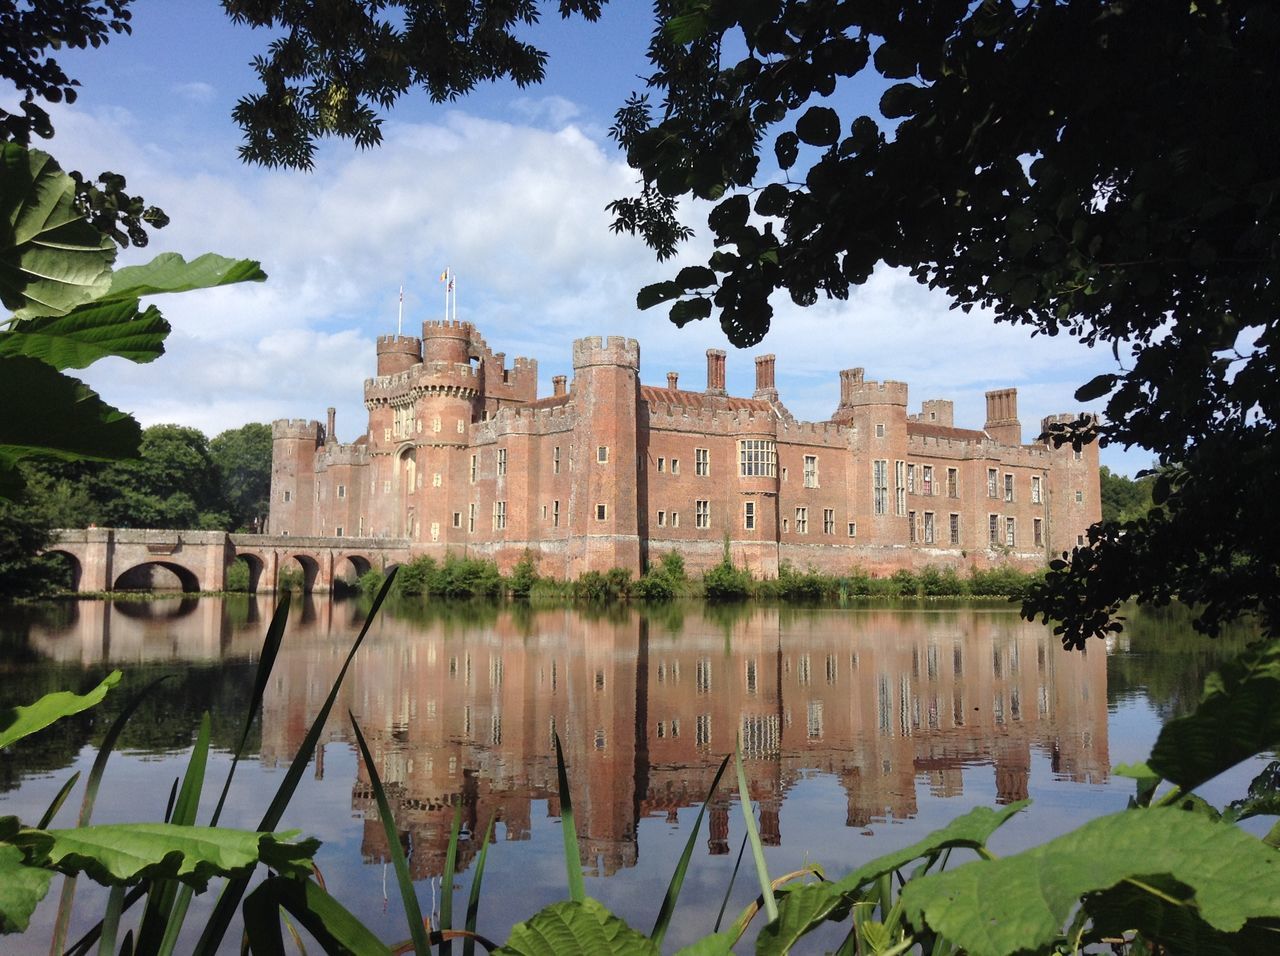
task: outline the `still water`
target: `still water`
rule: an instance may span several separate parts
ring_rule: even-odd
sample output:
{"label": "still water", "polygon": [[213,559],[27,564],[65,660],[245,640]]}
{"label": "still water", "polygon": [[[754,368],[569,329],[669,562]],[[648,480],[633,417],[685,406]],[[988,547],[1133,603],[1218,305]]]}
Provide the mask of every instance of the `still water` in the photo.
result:
{"label": "still water", "polygon": [[[1046,627],[1023,621],[1008,608],[719,609],[679,605],[654,612],[471,607],[382,613],[355,660],[309,772],[284,821],[325,841],[318,860],[330,891],[388,942],[408,937],[366,768],[355,753],[349,712],[361,723],[388,792],[424,910],[436,909],[453,806],[461,802],[464,829],[455,910],[462,911],[485,823],[496,820],[478,929],[500,942],[514,923],[566,895],[552,731],[563,739],[588,892],[647,933],[698,809],[720,761],[739,735],[770,870],[775,876],[818,861],[833,878],[882,853],[909,843],[972,807],[1032,798],[1034,804],[997,834],[991,847],[1000,854],[1051,838],[1126,802],[1133,784],[1110,774],[1112,765],[1144,759],[1163,718],[1188,708],[1222,648],[1188,633],[1180,619],[1137,618],[1109,657],[1100,641],[1084,653],[1065,653]],[[108,768],[95,813],[97,822],[160,819],[202,713],[210,710],[217,756],[210,761],[203,821],[211,810],[240,730],[271,605],[268,598],[122,603],[81,602],[15,612],[0,625],[0,707],[27,702],[50,690],[88,687],[113,667],[125,670],[125,683],[98,712],[67,721],[0,756],[0,814],[36,821],[67,776],[91,766],[96,742],[130,688],[169,674],[133,720]],[[364,615],[357,604],[316,598],[295,605],[247,761],[238,770],[224,824],[254,827],[323,702]],[[710,809],[667,943],[672,950],[711,931],[739,851],[744,827],[730,773]],[[23,939],[6,938],[5,952],[45,951],[57,883]],[[105,894],[81,880],[73,938],[100,914]],[[1204,793],[1222,802],[1241,792],[1251,776],[1247,766]],[[740,874],[727,910],[730,918],[755,895],[749,861]],[[71,825],[79,791],[54,824]]]}

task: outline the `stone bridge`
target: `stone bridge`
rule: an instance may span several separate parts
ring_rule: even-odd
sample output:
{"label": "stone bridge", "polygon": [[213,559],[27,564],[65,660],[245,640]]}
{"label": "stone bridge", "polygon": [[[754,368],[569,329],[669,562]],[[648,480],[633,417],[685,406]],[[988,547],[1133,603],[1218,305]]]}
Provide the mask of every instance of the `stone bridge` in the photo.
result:
{"label": "stone bridge", "polygon": [[239,558],[249,566],[250,590],[274,591],[281,569],[295,568],[301,571],[306,591],[330,591],[338,577],[354,577],[373,569],[385,571],[410,559],[408,539],[386,538],[329,538],[280,535],[231,534],[215,531],[142,530],[94,528],[60,531],[44,553],[65,555],[71,559],[75,591],[114,591],[128,574],[146,566],[161,566],[176,575],[184,592],[225,590],[228,568]]}

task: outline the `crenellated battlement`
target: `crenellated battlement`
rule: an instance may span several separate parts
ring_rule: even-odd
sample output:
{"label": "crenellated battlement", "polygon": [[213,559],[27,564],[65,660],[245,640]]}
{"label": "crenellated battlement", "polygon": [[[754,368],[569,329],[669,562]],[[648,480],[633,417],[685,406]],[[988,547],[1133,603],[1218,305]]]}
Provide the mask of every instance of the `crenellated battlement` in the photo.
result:
{"label": "crenellated battlement", "polygon": [[422,342],[418,337],[399,335],[379,336],[376,343],[377,359],[377,371],[380,376],[392,375],[404,372],[422,361]]}
{"label": "crenellated battlement", "polygon": [[315,420],[295,419],[280,419],[272,421],[272,440],[295,440],[312,441],[320,445],[324,438],[324,429],[320,422]]}
{"label": "crenellated battlement", "polygon": [[848,408],[875,405],[896,405],[905,407],[908,402],[908,387],[906,383],[892,380],[878,381],[865,381],[862,368],[844,370],[840,373],[841,387],[840,408]]}
{"label": "crenellated battlement", "polygon": [[638,371],[640,366],[640,347],[637,340],[618,336],[609,336],[605,338],[597,336],[576,339],[573,344],[573,365],[574,369],[596,366],[620,366]]}
{"label": "crenellated battlement", "polygon": [[342,445],[335,444],[326,446],[317,456],[316,461],[317,469],[340,465],[360,466],[366,465],[371,457],[369,447],[365,444],[352,444]]}

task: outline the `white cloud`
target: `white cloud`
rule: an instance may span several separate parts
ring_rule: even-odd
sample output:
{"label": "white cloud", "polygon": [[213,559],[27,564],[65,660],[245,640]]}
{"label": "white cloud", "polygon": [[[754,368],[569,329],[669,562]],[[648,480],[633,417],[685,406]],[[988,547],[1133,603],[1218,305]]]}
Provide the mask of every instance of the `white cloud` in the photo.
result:
{"label": "white cloud", "polygon": [[555,95],[537,97],[521,96],[511,100],[511,108],[516,114],[532,123],[542,123],[557,129],[582,115],[582,109],[575,103],[561,96]]}
{"label": "white cloud", "polygon": [[[405,331],[443,313],[439,271],[449,264],[458,276],[459,317],[475,322],[495,350],[538,358],[544,393],[553,374],[570,373],[570,341],[584,335],[622,334],[641,340],[644,382],[663,383],[667,369],[678,370],[686,388],[704,386],[705,348],[727,346],[714,320],[675,329],[660,308],[637,312],[634,293],[643,285],[671,275],[678,266],[658,264],[640,240],[610,232],[606,202],[634,191],[635,175],[603,141],[571,123],[573,104],[555,97],[528,103],[529,116],[553,119],[554,130],[449,112],[432,124],[391,123],[381,148],[359,153],[345,144],[325,145],[313,173],[261,170],[236,164],[234,142],[164,144],[148,140],[147,127],[118,111],[107,115],[68,111],[59,118],[55,153],[71,166],[120,169],[149,201],[162,205],[174,220],[145,251],[121,257],[131,262],[169,248],[191,256],[207,250],[262,260],[270,281],[156,300],[175,327],[166,357],[147,367],[105,361],[85,376],[104,396],[147,422],[180,421],[212,433],[253,420],[287,417],[323,418],[327,405],[338,406],[340,438],[353,439],[364,426],[361,383],[374,369],[373,338],[395,330],[398,287],[405,284]],[[823,419],[835,408],[840,368],[863,365],[868,377],[908,380],[914,409],[924,397],[954,398],[958,424],[981,426],[984,388],[1019,386],[1025,432],[1032,438],[1041,415],[1074,408],[1072,390],[1112,362],[1065,338],[1030,340],[1026,329],[994,325],[988,315],[961,313],[902,273],[881,270],[849,300],[800,309],[779,295],[773,331],[757,349],[729,356],[729,385],[739,395],[754,389],[752,353],[775,352],[781,396],[800,418]],[[690,245],[688,261],[704,260],[710,244],[701,236]],[[698,210],[686,210],[687,221],[698,228]]]}
{"label": "white cloud", "polygon": [[171,89],[177,95],[192,102],[200,104],[208,104],[213,102],[216,96],[216,88],[209,83],[198,81],[174,84]]}

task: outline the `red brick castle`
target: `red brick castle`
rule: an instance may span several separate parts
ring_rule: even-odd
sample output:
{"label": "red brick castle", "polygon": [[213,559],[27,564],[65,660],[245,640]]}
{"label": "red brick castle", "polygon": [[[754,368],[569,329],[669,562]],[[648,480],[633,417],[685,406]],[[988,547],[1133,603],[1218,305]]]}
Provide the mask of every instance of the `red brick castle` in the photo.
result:
{"label": "red brick castle", "polygon": [[732,558],[760,575],[775,576],[781,563],[843,574],[855,564],[873,572],[930,565],[1043,564],[1048,556],[1075,546],[1100,513],[1097,447],[1055,449],[1043,443],[1023,444],[1014,388],[987,392],[987,420],[981,430],[954,427],[951,401],[925,400],[920,414],[908,414],[906,383],[866,381],[860,368],[840,372],[840,404],[826,422],[798,422],[777,396],[773,355],[756,356],[756,388],[750,399],[726,394],[724,351],[708,350],[705,389],[682,389],[671,372],[665,386],[641,385],[639,344],[621,337],[578,339],[573,346],[573,382],[556,375],[552,396],[537,398],[537,362],[493,352],[470,323],[426,322],[421,337],[389,336],[377,340],[377,376],[364,383],[369,430],[349,445],[336,441],[333,408],[326,423],[280,420],[275,423],[269,533],[314,537],[387,537],[407,539],[414,552],[491,557],[507,569],[529,549],[542,573],[566,577],[617,566],[637,572],[668,550],[680,551],[694,572],[719,562],[727,539]]}

